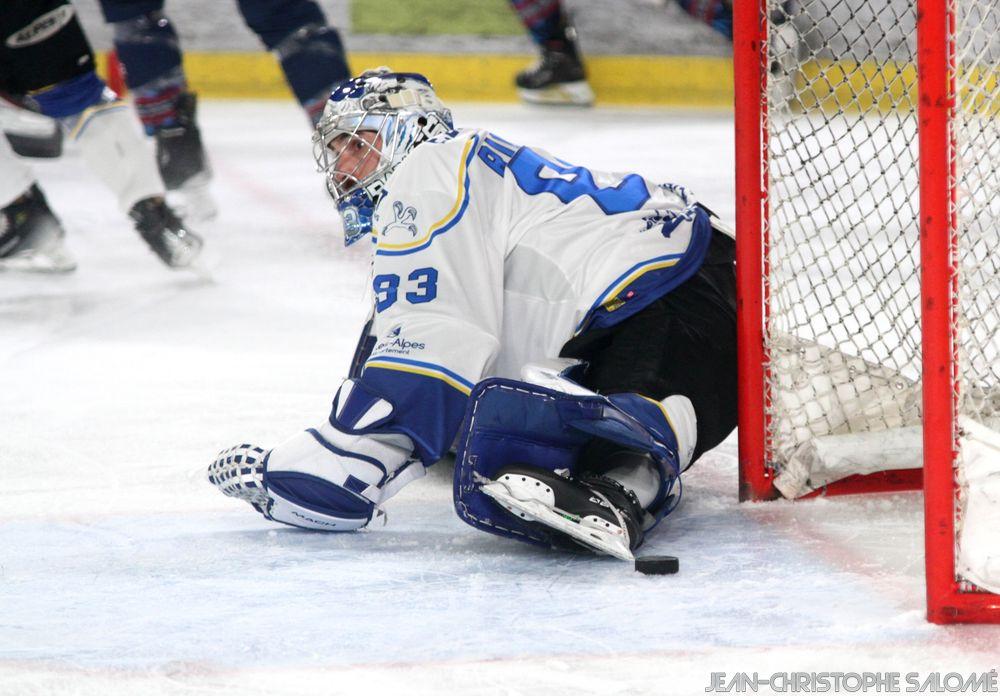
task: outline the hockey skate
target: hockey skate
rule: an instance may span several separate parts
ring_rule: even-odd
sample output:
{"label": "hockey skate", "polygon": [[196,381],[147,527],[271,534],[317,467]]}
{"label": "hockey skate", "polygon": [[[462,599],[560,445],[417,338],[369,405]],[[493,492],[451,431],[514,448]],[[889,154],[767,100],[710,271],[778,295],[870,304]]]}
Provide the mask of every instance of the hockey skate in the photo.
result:
{"label": "hockey skate", "polygon": [[612,479],[602,476],[584,476],[578,479],[568,478],[546,470],[522,465],[511,465],[501,469],[493,481],[483,485],[481,491],[520,519],[538,523],[564,534],[578,544],[598,553],[607,554],[623,560],[634,560],[633,550],[643,541],[643,511],[634,493]]}
{"label": "hockey skate", "polygon": [[183,210],[187,219],[205,220],[215,217],[217,209],[209,191],[209,185],[212,175],[195,116],[197,101],[195,93],[184,92],[178,98],[176,123],[159,128],[155,134],[157,164],[167,190],[179,194],[178,204]]}
{"label": "hockey skate", "polygon": [[189,268],[199,256],[204,242],[200,237],[187,229],[183,222],[178,218],[161,197],[150,197],[140,201],[133,206],[129,213],[135,224],[136,229],[151,248],[164,263],[173,268]]}
{"label": "hockey skate", "polygon": [[590,106],[594,100],[594,95],[588,83],[571,28],[567,28],[568,36],[565,47],[561,50],[543,47],[540,60],[533,66],[517,75],[515,81],[519,93],[524,101],[535,104]]}
{"label": "hockey skate", "polygon": [[76,262],[64,247],[63,241],[65,234],[63,227],[48,206],[44,195],[34,183],[25,194],[0,211],[0,270],[10,270],[34,272],[63,273],[73,271],[76,267]]}

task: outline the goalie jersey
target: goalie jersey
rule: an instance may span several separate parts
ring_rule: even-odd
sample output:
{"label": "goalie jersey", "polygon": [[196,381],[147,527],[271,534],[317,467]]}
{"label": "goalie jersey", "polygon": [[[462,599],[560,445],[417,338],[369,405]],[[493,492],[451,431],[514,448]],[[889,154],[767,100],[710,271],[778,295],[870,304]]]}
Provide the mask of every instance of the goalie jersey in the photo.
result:
{"label": "goalie jersey", "polygon": [[638,175],[602,173],[569,164],[535,148],[520,147],[484,130],[461,130],[419,145],[394,171],[373,215],[372,319],[361,342],[351,374],[396,405],[382,431],[406,433],[414,443],[417,456],[428,466],[449,450],[464,414],[466,399],[475,383],[489,376],[519,378],[522,365],[558,356],[565,342],[590,330],[613,326],[642,309],[692,276],[702,264],[711,235],[709,215],[681,186],[653,183]]}

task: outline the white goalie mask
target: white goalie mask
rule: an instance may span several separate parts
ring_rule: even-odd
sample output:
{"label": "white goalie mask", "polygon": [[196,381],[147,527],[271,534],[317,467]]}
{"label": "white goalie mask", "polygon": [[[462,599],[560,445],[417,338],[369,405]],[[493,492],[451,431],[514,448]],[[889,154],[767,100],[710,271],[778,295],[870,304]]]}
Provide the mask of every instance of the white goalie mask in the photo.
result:
{"label": "white goalie mask", "polygon": [[313,136],[314,154],[319,170],[324,173],[328,190],[344,220],[345,244],[349,245],[372,231],[372,215],[391,173],[416,145],[453,128],[451,113],[439,100],[427,78],[415,73],[396,73],[383,66],[342,83],[332,92]]}

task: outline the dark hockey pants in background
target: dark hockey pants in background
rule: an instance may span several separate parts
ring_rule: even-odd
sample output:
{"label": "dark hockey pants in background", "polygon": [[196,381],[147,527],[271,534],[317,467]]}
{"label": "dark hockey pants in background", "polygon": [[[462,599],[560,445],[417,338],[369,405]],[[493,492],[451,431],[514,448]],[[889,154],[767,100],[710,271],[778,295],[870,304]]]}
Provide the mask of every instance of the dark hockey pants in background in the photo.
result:
{"label": "dark hockey pants in background", "polygon": [[694,276],[635,315],[612,327],[585,334],[567,343],[561,356],[586,360],[589,364],[583,380],[584,386],[603,394],[632,392],[660,400],[679,393],[691,399],[697,418],[697,443],[692,462],[723,441],[736,426],[737,417],[735,243],[728,235],[714,230],[704,264]]}
{"label": "dark hockey pants in background", "polygon": [[93,70],[95,66],[92,50],[76,17],[73,6],[66,0],[3,0],[0,4],[0,91],[16,96],[21,96],[80,76]]}

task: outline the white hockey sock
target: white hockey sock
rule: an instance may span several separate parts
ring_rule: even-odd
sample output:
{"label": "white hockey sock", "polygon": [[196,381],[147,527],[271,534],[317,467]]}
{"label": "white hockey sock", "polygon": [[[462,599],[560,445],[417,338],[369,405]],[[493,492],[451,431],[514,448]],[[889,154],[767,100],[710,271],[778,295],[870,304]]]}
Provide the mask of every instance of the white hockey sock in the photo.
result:
{"label": "white hockey sock", "polygon": [[24,194],[35,180],[30,167],[22,160],[15,155],[6,137],[0,134],[0,208],[5,207]]}
{"label": "white hockey sock", "polygon": [[[665,419],[673,432],[678,443],[678,462],[681,472],[690,465],[697,441],[696,417],[692,402],[687,397],[680,395],[672,395],[659,403]],[[643,507],[647,509],[655,499],[659,491],[661,482],[661,474],[653,462],[646,457],[612,469],[606,475],[633,491]]]}
{"label": "white hockey sock", "polygon": [[692,402],[688,397],[678,394],[662,399],[661,404],[665,415],[678,443],[678,455],[680,471],[684,471],[691,464],[697,441],[697,419]]}
{"label": "white hockey sock", "polygon": [[607,472],[605,476],[616,481],[632,491],[636,496],[641,506],[646,510],[652,504],[660,488],[661,480],[660,472],[652,461],[646,457],[635,463],[631,463],[627,465],[618,467]]}
{"label": "white hockey sock", "polygon": [[70,130],[70,137],[78,146],[89,167],[116,195],[120,209],[126,213],[139,201],[152,196],[165,196],[165,189],[156,164],[153,152],[142,136],[137,119],[129,105],[121,100],[91,106],[82,112]]}

